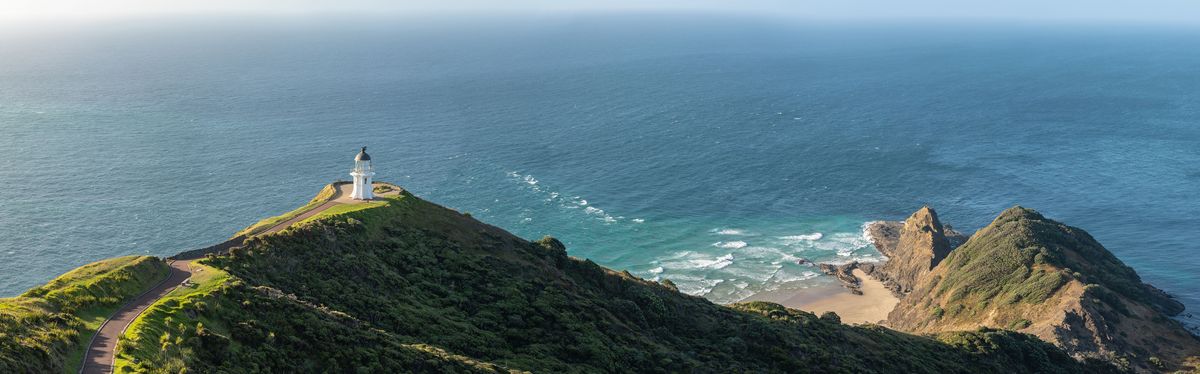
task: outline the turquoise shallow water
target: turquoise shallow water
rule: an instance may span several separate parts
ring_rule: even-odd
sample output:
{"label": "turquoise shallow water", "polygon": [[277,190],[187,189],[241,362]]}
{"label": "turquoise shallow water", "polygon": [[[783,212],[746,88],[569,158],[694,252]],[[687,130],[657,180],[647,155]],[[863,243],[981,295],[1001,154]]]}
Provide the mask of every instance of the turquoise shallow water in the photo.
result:
{"label": "turquoise shallow water", "polygon": [[794,260],[842,261],[879,258],[860,234],[865,221],[902,218],[925,203],[934,205],[947,223],[970,232],[1016,203],[1087,230],[1149,281],[1200,309],[1199,273],[1200,157],[1200,30],[1156,28],[926,25],[804,25],[752,19],[659,15],[649,16],[555,17],[498,21],[276,20],[133,22],[6,34],[0,38],[0,227],[0,295],[12,295],[79,265],[102,258],[133,253],[164,255],[220,241],[250,223],[305,203],[323,184],[346,176],[358,146],[369,145],[381,179],[399,183],[425,198],[466,212],[531,239],[548,233],[565,240],[571,253],[648,278],[669,277],[690,293],[729,303],[758,290],[805,287],[829,281]]}

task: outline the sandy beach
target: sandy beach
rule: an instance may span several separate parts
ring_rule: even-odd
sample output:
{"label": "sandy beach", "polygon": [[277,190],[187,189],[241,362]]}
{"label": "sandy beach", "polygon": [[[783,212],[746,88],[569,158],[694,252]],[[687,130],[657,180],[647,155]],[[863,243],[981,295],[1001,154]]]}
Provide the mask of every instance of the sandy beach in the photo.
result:
{"label": "sandy beach", "polygon": [[861,270],[855,269],[852,273],[862,281],[862,295],[852,294],[849,289],[840,286],[764,292],[752,296],[745,301],[766,301],[775,302],[787,307],[821,314],[828,311],[833,311],[839,315],[843,323],[877,323],[886,319],[888,314],[898,303],[898,299],[885,288],[883,283],[868,276]]}

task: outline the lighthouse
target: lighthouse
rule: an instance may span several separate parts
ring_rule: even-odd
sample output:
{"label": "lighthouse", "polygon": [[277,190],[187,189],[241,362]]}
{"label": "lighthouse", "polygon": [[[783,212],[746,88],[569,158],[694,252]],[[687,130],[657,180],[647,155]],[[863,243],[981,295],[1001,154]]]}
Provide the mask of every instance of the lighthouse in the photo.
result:
{"label": "lighthouse", "polygon": [[350,174],[353,178],[353,189],[351,194],[351,198],[357,200],[369,200],[373,199],[372,177],[375,175],[370,157],[365,150],[365,145],[355,157],[355,166]]}

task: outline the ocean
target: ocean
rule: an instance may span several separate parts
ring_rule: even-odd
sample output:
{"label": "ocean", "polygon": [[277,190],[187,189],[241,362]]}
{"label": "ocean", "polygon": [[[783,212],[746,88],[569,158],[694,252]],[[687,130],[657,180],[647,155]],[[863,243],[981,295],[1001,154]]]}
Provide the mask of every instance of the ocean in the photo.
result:
{"label": "ocean", "polygon": [[727,304],[764,290],[830,286],[833,282],[798,259],[834,262],[880,259],[861,232],[866,221],[902,219],[926,203],[938,210],[944,223],[970,233],[1017,203],[1089,232],[1148,281],[1183,300],[1191,312],[1200,309],[1200,125],[1200,29],[1128,25],[830,23],[694,14],[609,14],[417,19],[273,18],[138,20],[30,29],[0,28],[0,294],[10,297],[84,263],[127,254],[166,255],[219,242],[247,225],[304,204],[326,183],[346,178],[358,147],[367,145],[381,179],[530,239],[552,234],[566,243],[570,254],[650,279],[671,279],[685,292]]}

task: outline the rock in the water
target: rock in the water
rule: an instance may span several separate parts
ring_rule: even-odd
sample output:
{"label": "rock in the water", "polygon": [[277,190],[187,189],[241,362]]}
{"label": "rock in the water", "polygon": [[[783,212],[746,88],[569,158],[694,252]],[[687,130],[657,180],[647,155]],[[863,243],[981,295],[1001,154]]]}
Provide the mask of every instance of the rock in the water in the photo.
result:
{"label": "rock in the water", "polygon": [[[825,264],[819,264],[820,269],[826,274],[833,276],[844,286],[852,291],[850,292],[857,295],[862,295],[861,286],[862,288],[861,280],[853,274],[853,270],[857,269],[864,264],[855,261],[843,265]],[[870,263],[865,265],[873,266]]]}

